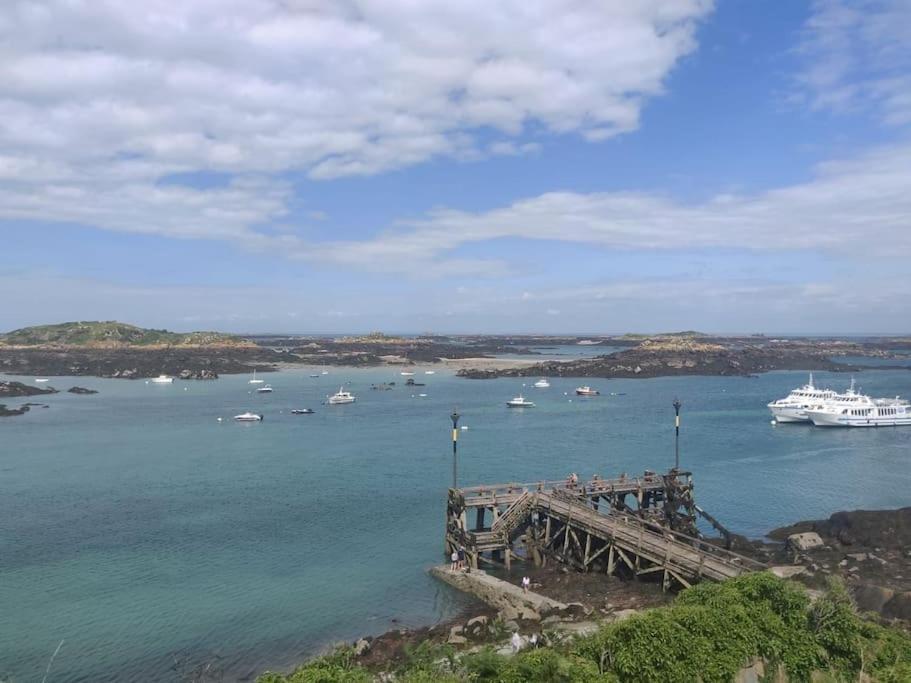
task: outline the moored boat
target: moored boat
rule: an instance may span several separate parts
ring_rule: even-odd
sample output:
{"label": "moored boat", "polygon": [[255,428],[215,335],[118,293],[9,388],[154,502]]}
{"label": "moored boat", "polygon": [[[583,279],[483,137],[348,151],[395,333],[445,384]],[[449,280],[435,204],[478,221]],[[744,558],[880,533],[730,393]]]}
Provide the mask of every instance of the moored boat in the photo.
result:
{"label": "moored boat", "polygon": [[254,368],[253,374],[253,378],[248,381],[249,384],[259,384],[263,383],[264,380],[260,379],[257,379],[256,374],[256,369]]}
{"label": "moored boat", "polygon": [[340,387],[339,391],[328,399],[328,403],[331,405],[349,404],[356,402],[356,397],[348,391],[344,391],[343,387]]}
{"label": "moored boat", "polygon": [[512,408],[521,407],[535,407],[535,403],[525,398],[521,394],[506,402],[507,406]]}
{"label": "moored boat", "polygon": [[162,384],[169,384],[173,383],[173,377],[163,374],[151,379],[151,383]]}
{"label": "moored boat", "polygon": [[268,384],[267,384],[262,387],[256,389],[257,393],[271,393],[273,392],[273,388]]}
{"label": "moored boat", "polygon": [[294,409],[290,410],[291,414],[299,415],[304,414],[313,414],[314,412],[312,409],[308,408],[305,408],[301,409]]}
{"label": "moored boat", "polygon": [[263,420],[263,415],[259,414],[255,414],[251,412],[247,411],[247,412],[234,416],[234,421],[249,422],[258,422]]}
{"label": "moored boat", "polygon": [[542,378],[535,382],[533,386],[536,388],[548,388],[551,386],[547,378]]}
{"label": "moored boat", "polygon": [[869,403],[860,404],[853,406],[838,405],[833,403],[808,409],[807,413],[809,419],[814,425],[824,427],[869,427],[892,426],[911,426],[911,410],[906,402],[898,400],[887,401],[871,399]]}
{"label": "moored boat", "polygon": [[36,378],[34,381],[37,383],[45,383],[49,381],[49,379],[47,378]]}
{"label": "moored boat", "polygon": [[587,385],[584,385],[576,388],[575,393],[579,396],[599,396],[600,392],[598,390],[594,389]]}
{"label": "moored boat", "polygon": [[[808,383],[802,387],[791,391],[787,397],[770,402],[766,405],[777,422],[786,423],[805,422],[810,421],[806,411],[812,407],[820,405],[825,402],[836,398],[837,394],[834,390],[817,388],[814,384],[812,372],[810,373]],[[852,388],[848,391],[853,393],[853,379]]]}

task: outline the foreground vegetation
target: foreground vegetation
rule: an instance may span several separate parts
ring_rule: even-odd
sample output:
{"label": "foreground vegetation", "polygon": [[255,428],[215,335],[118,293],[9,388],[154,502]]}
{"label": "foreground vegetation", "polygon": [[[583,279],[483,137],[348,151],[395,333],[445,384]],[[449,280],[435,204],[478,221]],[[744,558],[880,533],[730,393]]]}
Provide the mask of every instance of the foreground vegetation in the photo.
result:
{"label": "foreground vegetation", "polygon": [[[410,683],[472,681],[519,683],[524,681],[559,682],[630,682],[649,681],[675,683],[727,683],[750,661],[763,660],[769,672],[781,666],[791,681],[814,681],[855,681],[864,679],[892,683],[911,681],[911,636],[858,617],[843,585],[834,581],[825,594],[813,602],[801,586],[761,572],[718,584],[702,584],[682,592],[671,606],[653,609],[620,622],[606,624],[593,634],[511,656],[499,655],[489,646],[477,651],[459,654],[449,646],[425,643],[411,651],[405,662],[386,671],[383,678]],[[256,683],[366,683],[376,680],[380,674],[357,665],[350,649],[345,648],[313,661],[286,675],[267,671]]]}

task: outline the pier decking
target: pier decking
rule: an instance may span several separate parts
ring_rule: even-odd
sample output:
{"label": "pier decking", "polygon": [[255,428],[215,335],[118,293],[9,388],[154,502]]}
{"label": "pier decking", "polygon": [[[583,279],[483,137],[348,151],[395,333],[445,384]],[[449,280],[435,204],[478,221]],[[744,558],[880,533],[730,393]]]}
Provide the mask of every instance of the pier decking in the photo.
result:
{"label": "pier decking", "polygon": [[450,489],[447,513],[446,552],[464,547],[472,567],[477,568],[480,562],[509,567],[515,555],[542,565],[550,559],[571,565],[582,571],[600,571],[638,576],[660,573],[664,588],[674,581],[685,587],[701,579],[722,580],[765,568],[762,564],[700,539],[695,521],[700,514],[728,538],[727,530],[694,503],[691,473],[672,470],[664,476],[647,471],[640,477],[594,478],[583,483],[569,480]]}

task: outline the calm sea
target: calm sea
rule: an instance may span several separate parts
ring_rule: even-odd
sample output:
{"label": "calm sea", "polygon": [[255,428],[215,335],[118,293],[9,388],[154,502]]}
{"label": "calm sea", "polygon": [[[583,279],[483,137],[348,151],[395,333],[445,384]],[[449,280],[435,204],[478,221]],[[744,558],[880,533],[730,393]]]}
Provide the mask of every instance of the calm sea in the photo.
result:
{"label": "calm sea", "polygon": [[[229,680],[253,676],[267,668],[284,668],[330,643],[396,627],[434,622],[460,609],[460,597],[426,577],[426,568],[441,560],[445,491],[451,476],[449,413],[455,405],[462,414],[461,483],[560,478],[571,472],[608,475],[669,467],[673,462],[673,398],[683,400],[682,465],[694,471],[698,502],[736,532],[758,537],[776,526],[849,508],[911,505],[911,429],[825,430],[799,425],[772,426],[764,404],[807,380],[803,373],[772,373],[755,379],[686,377],[645,380],[589,380],[605,394],[595,400],[575,400],[571,390],[583,381],[553,379],[550,390],[523,388],[523,380],[468,381],[443,371],[414,377],[427,386],[408,388],[393,369],[337,370],[312,379],[307,371],[286,371],[265,377],[276,389],[272,395],[253,395],[246,376],[227,376],[215,382],[176,382],[172,385],[87,378],[53,378],[50,384],[62,390],[76,384],[100,390],[94,397],[63,394],[36,398],[51,407],[0,421],[0,679],[39,682],[59,641],[63,641],[48,681],[171,681],[201,662],[215,662]],[[877,395],[911,394],[911,371],[869,371],[857,376],[862,389]],[[360,397],[355,405],[328,407],[320,403],[342,383]],[[508,410],[503,403],[522,390],[539,404],[536,409]],[[247,409],[266,414],[263,424],[237,424],[228,418]],[[817,373],[817,382],[843,390],[849,377]],[[396,380],[393,391],[371,391],[370,384]],[[291,416],[294,407],[313,407],[315,415]]]}

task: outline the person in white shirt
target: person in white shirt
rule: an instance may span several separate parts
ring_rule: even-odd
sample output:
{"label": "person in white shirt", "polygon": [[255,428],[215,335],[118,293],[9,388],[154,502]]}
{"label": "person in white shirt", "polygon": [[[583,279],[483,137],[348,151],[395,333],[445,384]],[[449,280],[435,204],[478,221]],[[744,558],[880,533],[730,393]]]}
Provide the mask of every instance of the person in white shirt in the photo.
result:
{"label": "person in white shirt", "polygon": [[515,654],[522,648],[523,640],[517,631],[512,634],[511,640],[511,644],[512,650]]}
{"label": "person in white shirt", "polygon": [[459,559],[458,552],[454,550],[451,555],[451,568],[450,566],[451,571],[455,571],[458,569]]}
{"label": "person in white shirt", "polygon": [[521,583],[522,588],[525,593],[528,593],[530,586],[530,578],[527,576],[523,576]]}

